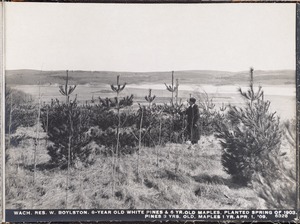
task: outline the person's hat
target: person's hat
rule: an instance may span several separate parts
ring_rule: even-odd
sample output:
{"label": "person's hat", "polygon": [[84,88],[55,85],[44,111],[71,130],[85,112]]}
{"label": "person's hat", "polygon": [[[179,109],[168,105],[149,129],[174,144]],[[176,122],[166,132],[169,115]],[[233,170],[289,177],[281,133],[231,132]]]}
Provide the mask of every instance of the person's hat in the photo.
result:
{"label": "person's hat", "polygon": [[190,100],[190,102],[195,103],[196,101],[197,100],[193,97],[191,97]]}

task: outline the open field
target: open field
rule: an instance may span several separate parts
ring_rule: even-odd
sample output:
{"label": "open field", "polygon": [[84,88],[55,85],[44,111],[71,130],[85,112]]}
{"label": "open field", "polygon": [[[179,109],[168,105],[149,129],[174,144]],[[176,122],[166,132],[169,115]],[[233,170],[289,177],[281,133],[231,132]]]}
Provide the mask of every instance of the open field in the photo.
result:
{"label": "open field", "polygon": [[[38,154],[36,180],[33,184],[33,142],[35,127],[28,129],[20,128],[15,135],[21,135],[27,133],[25,138],[18,147],[12,147],[7,150],[8,159],[7,163],[6,192],[7,196],[6,205],[7,209],[31,209],[72,208],[76,209],[101,208],[106,209],[110,208],[139,209],[149,208],[200,209],[261,209],[270,208],[258,194],[258,190],[250,186],[240,186],[232,182],[231,177],[224,172],[220,159],[222,150],[217,139],[213,136],[202,136],[197,146],[193,149],[189,149],[187,144],[170,144],[153,148],[143,147],[140,156],[139,177],[137,173],[137,154],[120,156],[120,167],[117,174],[118,180],[114,194],[112,196],[112,157],[102,154],[103,149],[94,143],[90,143],[94,148],[94,152],[91,156],[95,159],[95,164],[85,167],[78,163],[71,170],[71,176],[68,194],[68,205],[66,205],[66,170],[50,169],[46,163],[50,160],[45,147],[45,133],[40,134],[41,139]],[[284,162],[293,166],[294,151],[285,140],[280,150],[288,154]]]}
{"label": "open field", "polygon": [[[137,155],[124,155],[120,159],[119,181],[116,188],[115,196],[112,196],[111,180],[112,164],[111,158],[101,154],[101,148],[96,149],[95,164],[86,168],[79,165],[71,170],[71,183],[68,199],[70,208],[145,208],[172,208],[176,209],[207,208],[246,208],[265,208],[264,200],[259,198],[253,189],[246,187],[240,187],[232,183],[229,176],[223,170],[220,161],[221,149],[216,138],[211,136],[201,138],[198,146],[194,149],[187,149],[188,145],[170,144],[163,147],[149,148],[143,148],[140,157],[140,178],[137,177],[136,166]],[[45,164],[49,158],[44,146],[45,142],[41,140],[41,146],[38,152],[38,169],[36,183],[32,183],[33,148],[31,143],[32,139],[30,138],[23,142],[21,147],[8,149],[7,192],[7,208],[20,208],[24,209],[33,208],[65,208],[66,171],[55,170],[45,170]]]}

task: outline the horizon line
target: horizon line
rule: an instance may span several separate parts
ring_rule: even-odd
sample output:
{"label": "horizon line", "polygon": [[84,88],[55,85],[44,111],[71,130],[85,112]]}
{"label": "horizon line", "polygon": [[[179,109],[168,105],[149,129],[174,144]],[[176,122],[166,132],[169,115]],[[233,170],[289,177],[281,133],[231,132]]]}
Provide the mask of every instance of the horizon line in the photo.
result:
{"label": "horizon line", "polygon": [[[17,71],[21,70],[32,71],[49,72],[54,71],[60,71],[79,72],[104,72],[123,73],[155,73],[162,72],[160,73],[177,72],[202,71],[206,71],[225,72],[237,73],[242,72],[247,72],[253,67],[249,67],[249,69],[247,70],[237,70],[233,71],[227,70],[205,69],[197,69],[177,70],[165,70],[145,71],[128,71],[108,70],[89,70],[75,69],[77,70],[71,69],[64,69],[46,70],[42,70],[29,68],[17,69],[5,69],[5,73],[7,71]],[[296,68],[292,69],[291,68],[273,69],[255,69],[254,67],[254,71],[296,71]]]}

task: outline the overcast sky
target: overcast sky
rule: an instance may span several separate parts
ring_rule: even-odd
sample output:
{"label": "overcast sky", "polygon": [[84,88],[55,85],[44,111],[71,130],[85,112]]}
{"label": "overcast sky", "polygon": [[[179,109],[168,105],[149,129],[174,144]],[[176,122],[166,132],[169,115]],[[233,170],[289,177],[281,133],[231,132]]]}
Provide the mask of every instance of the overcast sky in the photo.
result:
{"label": "overcast sky", "polygon": [[22,69],[55,70],[67,69],[72,70],[141,71],[201,70],[211,70],[238,71],[247,70],[252,66],[256,69],[271,70],[295,68],[295,4],[150,4],[105,4],[19,3],[6,2],[6,69]]}

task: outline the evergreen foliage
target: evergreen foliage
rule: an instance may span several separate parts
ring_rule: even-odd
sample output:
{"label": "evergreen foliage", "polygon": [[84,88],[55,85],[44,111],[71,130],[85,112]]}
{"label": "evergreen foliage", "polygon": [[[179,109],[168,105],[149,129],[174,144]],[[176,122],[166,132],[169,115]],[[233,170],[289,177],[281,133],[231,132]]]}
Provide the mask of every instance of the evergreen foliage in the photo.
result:
{"label": "evergreen foliage", "polygon": [[[88,158],[89,154],[89,150],[84,150],[84,146],[85,146],[89,143],[89,139],[85,134],[89,128],[87,124],[89,118],[88,113],[84,113],[81,109],[77,104],[76,100],[68,104],[64,103],[61,103],[58,101],[50,107],[48,114],[49,123],[48,124],[48,140],[53,143],[47,147],[48,153],[51,158],[50,164],[51,163],[56,166],[59,166],[63,168],[67,168],[68,152],[68,144],[70,144],[71,149],[71,154],[70,161],[73,166],[76,158],[83,162]],[[44,108],[42,111],[42,125],[44,130],[46,131],[46,111]],[[69,138],[71,135],[71,141],[69,142]]]}
{"label": "evergreen foliage", "polygon": [[228,115],[228,123],[225,122],[218,127],[220,127],[217,135],[221,140],[221,144],[223,148],[222,159],[222,163],[226,172],[231,175],[234,181],[246,185],[253,179],[254,174],[258,173],[263,176],[275,177],[276,164],[272,162],[271,156],[278,156],[282,133],[280,127],[279,118],[275,116],[275,113],[271,113],[269,109],[270,105],[270,101],[264,100],[264,94],[261,86],[256,92],[253,85],[253,70],[251,69],[250,73],[251,75],[250,86],[246,93],[239,89],[241,96],[247,101],[244,107],[229,106]]}

